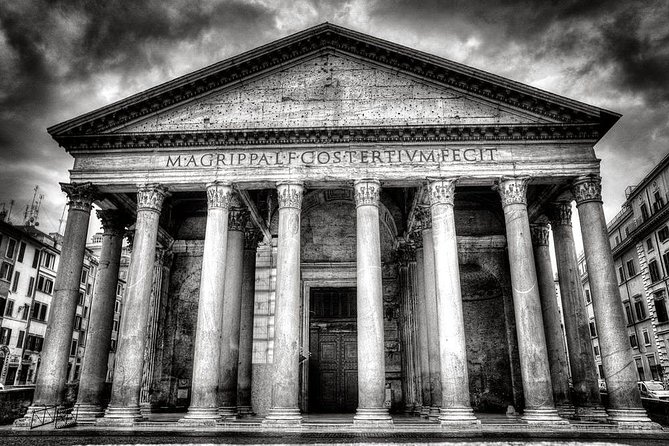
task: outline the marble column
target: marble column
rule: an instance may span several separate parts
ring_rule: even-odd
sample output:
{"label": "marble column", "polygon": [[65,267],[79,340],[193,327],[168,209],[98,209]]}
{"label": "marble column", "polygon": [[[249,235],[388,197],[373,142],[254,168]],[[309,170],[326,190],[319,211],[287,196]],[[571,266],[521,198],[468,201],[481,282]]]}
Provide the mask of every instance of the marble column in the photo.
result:
{"label": "marble column", "polygon": [[563,201],[551,204],[549,214],[555,247],[555,251],[568,351],[570,362],[573,391],[573,402],[576,407],[576,415],[582,418],[597,421],[606,421],[607,415],[601,403],[596,365],[589,328],[589,320],[584,299],[583,292],[571,222],[571,201]]}
{"label": "marble column", "polygon": [[207,197],[208,207],[203,252],[197,324],[195,338],[191,401],[188,412],[179,422],[214,425],[219,418],[218,405],[219,362],[223,315],[223,301],[224,285],[226,277],[224,273],[229,262],[226,258],[226,251],[228,243],[228,213],[232,192],[231,185],[222,183],[212,183],[207,186]]}
{"label": "marble column", "polygon": [[576,178],[572,190],[578,210],[593,307],[597,326],[603,369],[608,391],[608,408],[609,420],[614,423],[635,428],[656,428],[655,424],[651,422],[642,406],[640,395],[636,385],[637,376],[627,333],[620,293],[617,282],[601,196],[601,178],[597,175]]}
{"label": "marble column", "polygon": [[279,220],[276,275],[275,321],[274,351],[271,382],[271,407],[263,422],[266,425],[292,425],[301,424],[302,417],[299,408],[299,361],[301,340],[300,335],[300,324],[301,320],[300,309],[301,300],[300,279],[300,251],[301,205],[303,194],[303,185],[298,182],[278,183]]}
{"label": "marble column", "polygon": [[252,407],[252,369],[253,347],[253,331],[255,284],[256,262],[257,247],[261,234],[257,229],[250,229],[245,230],[242,272],[242,295],[240,319],[239,361],[237,387],[237,408],[239,416],[249,416],[254,415]]}
{"label": "marble column", "polygon": [[412,319],[415,312],[412,300],[412,288],[410,274],[410,264],[414,258],[414,250],[412,246],[404,242],[397,251],[398,265],[398,282],[401,296],[400,301],[400,308],[399,329],[401,346],[402,388],[402,393],[404,397],[404,413],[412,415],[416,407],[415,388],[414,347],[413,338],[414,336]]}
{"label": "marble column", "polygon": [[380,197],[380,181],[368,179],[355,181],[354,188],[356,207],[356,257],[357,281],[358,399],[358,406],[354,419],[355,425],[386,426],[393,423],[384,404],[385,396],[385,358],[383,312],[383,298],[379,214],[378,205]]}
{"label": "marble column", "polygon": [[35,388],[33,401],[25,417],[15,421],[16,427],[22,427],[30,422],[33,411],[43,405],[54,405],[62,403],[76,310],[85,250],[87,232],[92,204],[96,190],[92,183],[75,184],[61,184],[61,188],[68,196],[68,213],[63,242],[44,341],[43,349],[41,353],[41,364]]}
{"label": "marble column", "polygon": [[470,401],[467,354],[466,350],[463,309],[454,214],[454,198],[456,179],[437,179],[429,181],[427,194],[431,212],[434,261],[436,284],[437,311],[442,398],[439,421],[442,425],[463,424],[476,424],[480,423],[473,414]]}
{"label": "marble column", "polygon": [[532,246],[526,199],[526,194],[529,177],[503,177],[498,183],[497,189],[500,195],[505,218],[512,288],[521,370],[525,400],[524,420],[529,423],[539,423],[562,424],[567,423],[558,414],[554,404],[544,327]]}
{"label": "marble column", "polygon": [[98,210],[97,214],[103,228],[102,244],[89,320],[85,355],[82,368],[76,405],[78,414],[77,423],[88,423],[103,415],[103,401],[108,364],[111,337],[123,239],[128,218],[122,212],[114,210]]}
{"label": "marble column", "polygon": [[573,416],[575,412],[570,396],[569,375],[567,356],[565,349],[560,314],[553,276],[553,270],[550,257],[549,246],[549,228],[547,224],[535,224],[530,227],[541,303],[552,386],[554,401],[559,414],[565,417]]}
{"label": "marble column", "polygon": [[229,213],[227,259],[225,267],[225,279],[222,329],[220,345],[219,374],[219,414],[223,420],[236,419],[237,415],[237,384],[239,351],[241,306],[242,298],[244,243],[244,232],[248,219],[248,211],[242,208],[241,202],[235,197]]}
{"label": "marble column", "polygon": [[423,262],[425,313],[427,336],[427,355],[429,372],[428,379],[430,391],[430,409],[427,417],[433,421],[438,421],[442,400],[440,351],[439,340],[439,329],[437,305],[436,280],[431,210],[427,209],[420,213],[423,250]]}
{"label": "marble column", "polygon": [[420,411],[421,417],[429,418],[431,404],[430,379],[428,344],[427,313],[425,297],[425,270],[423,241],[423,237],[421,233],[411,235],[416,247],[416,295],[417,343],[419,352],[420,388],[422,405]]}
{"label": "marble column", "polygon": [[104,418],[98,420],[99,423],[111,425],[118,424],[131,424],[142,418],[139,402],[142,382],[144,353],[147,335],[147,329],[155,255],[160,214],[167,192],[165,186],[155,185],[139,186],[137,197],[137,214],[132,256],[128,277],[127,290],[122,312],[111,397],[110,403],[106,410]]}

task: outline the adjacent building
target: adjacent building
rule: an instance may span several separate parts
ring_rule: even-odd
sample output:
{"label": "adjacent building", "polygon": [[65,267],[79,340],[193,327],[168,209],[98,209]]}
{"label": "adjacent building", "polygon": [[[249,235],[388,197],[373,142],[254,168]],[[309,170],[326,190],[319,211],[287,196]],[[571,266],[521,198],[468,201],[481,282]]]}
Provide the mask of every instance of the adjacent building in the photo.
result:
{"label": "adjacent building", "polygon": [[[666,381],[669,376],[669,360],[667,353],[669,334],[669,319],[667,301],[669,274],[669,208],[667,204],[669,196],[669,154],[654,167],[638,185],[627,187],[626,200],[621,210],[607,225],[616,271],[616,277],[624,310],[627,335],[634,354],[635,366],[639,380]],[[584,256],[580,256],[579,267],[584,286],[586,303],[588,304],[593,347],[597,360],[601,364],[596,318],[591,309],[591,294]]]}

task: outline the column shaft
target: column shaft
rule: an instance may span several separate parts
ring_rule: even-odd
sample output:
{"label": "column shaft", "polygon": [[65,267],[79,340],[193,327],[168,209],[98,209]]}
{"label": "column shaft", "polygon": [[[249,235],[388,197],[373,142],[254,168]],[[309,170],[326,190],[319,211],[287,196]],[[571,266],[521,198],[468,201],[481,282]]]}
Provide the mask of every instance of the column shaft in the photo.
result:
{"label": "column shaft", "polygon": [[640,395],[636,384],[637,376],[627,333],[623,310],[620,297],[601,198],[601,181],[598,175],[578,178],[573,185],[573,192],[576,200],[584,246],[587,269],[600,346],[603,369],[608,391],[609,404],[607,411],[612,422],[624,425],[629,424],[639,428],[653,426],[642,407]]}
{"label": "column shaft", "polygon": [[259,233],[255,230],[248,230],[245,234],[245,242],[243,258],[242,297],[240,323],[239,362],[237,389],[237,403],[239,416],[253,415],[252,402],[252,368],[253,346],[253,331],[255,284],[256,256]]}
{"label": "column shaft", "polygon": [[499,183],[498,188],[502,201],[505,219],[515,316],[525,403],[524,420],[528,422],[547,423],[567,423],[559,417],[554,404],[544,328],[543,324],[537,278],[531,242],[529,221],[526,203],[527,178],[503,178]]}
{"label": "column shaft", "polygon": [[207,186],[208,207],[203,254],[194,353],[191,400],[189,409],[182,422],[202,424],[214,424],[218,418],[218,376],[221,338],[223,310],[223,297],[226,265],[230,262],[225,258],[228,242],[228,212],[232,191],[230,185],[214,183]]}
{"label": "column shaft", "polygon": [[239,352],[241,306],[242,296],[242,283],[244,244],[244,231],[247,221],[248,212],[236,206],[230,213],[227,253],[227,259],[225,271],[225,282],[222,330],[220,346],[219,381],[219,413],[223,419],[235,419],[237,414],[237,383]]}
{"label": "column shaft", "polygon": [[143,365],[152,282],[160,212],[166,191],[162,186],[141,186],[138,191],[137,217],[126,297],[122,311],[112,390],[111,400],[103,419],[99,421],[104,424],[131,423],[141,419],[139,402],[142,380]]}
{"label": "column shaft", "polygon": [[432,233],[436,282],[436,288],[441,384],[442,399],[439,420],[441,424],[471,424],[480,422],[474,417],[470,402],[468,370],[458,256],[458,250],[455,227],[454,208],[455,179],[440,179],[429,182],[428,187],[432,225]]}
{"label": "column shaft", "polygon": [[428,417],[430,412],[431,400],[429,373],[428,332],[427,325],[427,312],[425,298],[425,272],[424,253],[422,234],[415,238],[416,244],[416,268],[417,272],[416,277],[417,299],[416,309],[417,313],[417,341],[419,353],[421,394],[422,403],[421,412],[421,416]]}
{"label": "column shaft", "polygon": [[378,207],[380,184],[375,180],[361,180],[355,182],[356,216],[356,249],[357,283],[358,395],[358,406],[354,420],[355,424],[389,424],[393,421],[388,414],[388,409],[384,407],[385,393],[385,366],[382,281],[379,216]]}
{"label": "column shaft", "polygon": [[299,359],[301,342],[300,337],[300,253],[301,205],[303,190],[301,183],[280,183],[277,188],[279,203],[279,219],[276,281],[274,353],[271,388],[271,408],[264,421],[265,424],[300,424],[302,419],[299,408]]}
{"label": "column shaft", "polygon": [[548,358],[550,365],[551,381],[553,389],[553,395],[558,413],[562,416],[574,416],[574,409],[570,399],[569,374],[567,356],[564,343],[560,313],[553,277],[553,270],[550,257],[549,246],[549,229],[547,224],[538,224],[531,227],[532,243],[537,275],[546,340]]}
{"label": "column shaft", "polygon": [[90,310],[90,315],[86,345],[86,351],[82,367],[77,399],[78,423],[92,422],[96,418],[103,415],[103,401],[108,364],[115,303],[126,218],[121,212],[110,210],[98,211],[98,217],[101,221],[104,231],[93,300]]}
{"label": "column shaft", "polygon": [[601,403],[595,359],[591,341],[588,316],[583,295],[583,288],[578,270],[578,263],[571,222],[571,201],[567,201],[552,204],[551,223],[555,245],[555,251],[564,317],[565,331],[569,354],[573,387],[573,402],[576,407],[576,415],[583,418],[606,421],[607,416]]}

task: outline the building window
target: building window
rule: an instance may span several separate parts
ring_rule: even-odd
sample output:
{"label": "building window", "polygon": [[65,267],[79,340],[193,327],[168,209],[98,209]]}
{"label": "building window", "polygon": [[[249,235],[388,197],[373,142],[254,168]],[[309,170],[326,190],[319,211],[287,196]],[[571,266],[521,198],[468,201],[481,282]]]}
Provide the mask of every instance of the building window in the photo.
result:
{"label": "building window", "polygon": [[120,297],[123,293],[123,284],[119,283],[117,285],[116,295]]}
{"label": "building window", "polygon": [[590,291],[587,289],[585,289],[585,297],[586,303],[591,303],[591,298]]}
{"label": "building window", "polygon": [[115,303],[114,311],[115,313],[119,313],[120,311],[121,302],[118,300],[116,300]]}
{"label": "building window", "polygon": [[649,271],[651,282],[656,282],[660,280],[660,277],[658,265],[657,261],[654,259],[648,263]]}
{"label": "building window", "polygon": [[592,337],[596,337],[597,335],[596,329],[595,322],[591,320],[589,323],[590,334]]}
{"label": "building window", "polygon": [[624,306],[627,319],[627,324],[630,325],[634,323],[633,315],[629,301],[625,301],[627,302],[624,302]]}
{"label": "building window", "polygon": [[2,279],[8,281],[11,279],[13,271],[13,265],[10,263],[6,262],[2,262],[2,264],[0,267],[0,279]]}
{"label": "building window", "polygon": [[33,335],[29,334],[27,338],[26,349],[27,350],[36,352],[40,352],[42,350],[43,342],[43,338],[40,336]]}
{"label": "building window", "polygon": [[654,250],[654,246],[652,240],[650,238],[646,240],[646,243],[647,251],[652,251]]}
{"label": "building window", "polygon": [[647,358],[649,366],[650,371],[654,381],[661,381],[662,379],[662,370],[659,364],[657,364],[656,360],[654,355],[648,355]]}
{"label": "building window", "polygon": [[23,344],[25,333],[24,331],[19,331],[19,333],[16,346],[18,348],[22,348],[23,346]]}
{"label": "building window", "polygon": [[117,332],[119,328],[119,322],[118,320],[114,320],[113,322],[113,326],[112,331],[113,331]]}
{"label": "building window", "polygon": [[646,203],[642,203],[640,207],[640,210],[642,215],[642,219],[643,221],[647,220],[649,216],[648,209],[646,205]]}
{"label": "building window", "polygon": [[642,361],[640,358],[636,358],[635,361],[638,373],[639,379],[640,381],[644,381],[645,380],[645,376],[643,366]]}
{"label": "building window", "polygon": [[666,227],[668,226],[663,226],[658,232],[658,236],[660,241],[662,242],[666,241],[669,237],[669,228]]}
{"label": "building window", "polygon": [[72,340],[71,348],[70,352],[70,356],[75,356],[77,351],[77,340]]}
{"label": "building window", "polygon": [[11,334],[12,330],[9,328],[3,327],[0,332],[0,344],[3,345],[9,345],[11,338]]}
{"label": "building window", "polygon": [[621,265],[618,269],[619,277],[619,282],[622,283],[625,281],[624,270],[622,266]]}
{"label": "building window", "polygon": [[83,284],[87,283],[88,274],[88,270],[87,269],[83,269],[82,271],[81,278],[81,283]]}
{"label": "building window", "polygon": [[644,343],[644,345],[648,346],[651,345],[651,342],[648,330],[644,329],[642,332]]}
{"label": "building window", "polygon": [[19,250],[18,254],[17,261],[22,263],[23,262],[26,249],[26,244],[25,242],[21,242],[19,246]]}
{"label": "building window", "polygon": [[35,279],[34,277],[30,277],[29,282],[28,290],[26,295],[28,296],[32,296],[34,287]]}
{"label": "building window", "polygon": [[599,356],[600,354],[599,347],[595,345],[594,348],[593,346],[595,356]]}
{"label": "building window", "polygon": [[37,290],[47,294],[51,294],[53,290],[53,280],[44,276],[40,275],[38,278],[37,285]]}
{"label": "building window", "polygon": [[54,269],[55,261],[55,255],[51,253],[45,251],[42,256],[42,260],[41,265],[46,268],[52,270]]}
{"label": "building window", "polygon": [[40,321],[45,321],[47,316],[48,310],[48,305],[43,303],[37,302],[35,302],[32,313],[32,319],[34,319]]}
{"label": "building window", "polygon": [[81,330],[82,322],[82,317],[77,315],[76,317],[75,315],[74,330]]}
{"label": "building window", "polygon": [[638,320],[640,321],[645,319],[646,317],[645,308],[642,300],[637,298],[634,303],[635,311]]}
{"label": "building window", "polygon": [[654,295],[654,301],[658,322],[663,323],[669,321],[669,316],[667,310],[665,296],[665,292],[662,290]]}
{"label": "building window", "polygon": [[626,263],[629,276],[630,278],[636,275],[634,260],[630,260]]}
{"label": "building window", "polygon": [[654,191],[654,196],[655,202],[653,203],[653,207],[655,211],[659,210],[664,206],[664,202],[662,197],[659,191]]}
{"label": "building window", "polygon": [[78,298],[78,305],[83,305],[84,301],[84,296],[83,292],[79,291]]}
{"label": "building window", "polygon": [[117,341],[113,339],[112,338],[110,346],[110,350],[111,352],[115,352],[116,351]]}
{"label": "building window", "polygon": [[18,287],[20,276],[20,272],[16,271],[14,274],[14,277],[11,290],[14,293],[16,293],[18,289]]}
{"label": "building window", "polygon": [[615,236],[615,242],[614,246],[616,246],[620,244],[620,240],[619,236]]}
{"label": "building window", "polygon": [[4,315],[8,317],[12,317],[13,316],[13,312],[14,302],[15,301],[7,299]]}
{"label": "building window", "polygon": [[598,364],[597,367],[598,367],[599,377],[602,379],[604,379],[604,375],[603,368],[601,364]]}
{"label": "building window", "polygon": [[13,259],[16,251],[16,240],[9,238],[6,250],[5,256],[10,259]]}
{"label": "building window", "polygon": [[27,320],[30,313],[30,306],[29,304],[26,304],[22,307],[21,312],[21,319],[23,320]]}
{"label": "building window", "polygon": [[37,268],[40,258],[40,250],[36,249],[34,255],[32,266],[32,268]]}
{"label": "building window", "polygon": [[637,348],[638,346],[636,335],[636,334],[633,333],[629,335],[630,344],[632,348]]}

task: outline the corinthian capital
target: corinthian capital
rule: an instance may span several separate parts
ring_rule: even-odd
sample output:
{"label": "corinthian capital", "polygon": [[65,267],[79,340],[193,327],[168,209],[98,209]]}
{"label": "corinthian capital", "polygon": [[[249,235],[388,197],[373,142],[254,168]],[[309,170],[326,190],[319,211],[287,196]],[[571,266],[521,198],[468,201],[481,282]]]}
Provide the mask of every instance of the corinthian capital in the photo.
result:
{"label": "corinthian capital", "polygon": [[259,241],[263,240],[262,239],[262,232],[255,227],[250,228],[246,228],[244,236],[244,250],[253,251],[257,249]]}
{"label": "corinthian capital", "polygon": [[431,205],[443,204],[453,206],[454,202],[454,195],[457,178],[441,178],[439,179],[428,179],[427,191],[427,195],[430,206]]}
{"label": "corinthian capital", "polygon": [[300,210],[301,208],[303,194],[304,188],[301,182],[282,182],[277,185],[279,208],[294,208]]}
{"label": "corinthian capital", "polygon": [[207,197],[208,209],[213,209],[218,208],[225,209],[229,209],[232,196],[232,188],[229,184],[216,182],[207,185],[206,192],[207,190]]}
{"label": "corinthian capital", "polygon": [[228,213],[228,231],[244,231],[246,227],[249,217],[249,211],[243,208],[237,207],[230,209]]}
{"label": "corinthian capital", "polygon": [[547,213],[552,226],[571,226],[572,209],[570,201],[560,201],[549,204],[548,213]]}
{"label": "corinthian capital", "polygon": [[98,189],[89,182],[87,183],[60,183],[62,189],[68,196],[68,204],[71,209],[81,210],[86,212],[90,212],[94,200]]}
{"label": "corinthian capital", "polygon": [[576,179],[572,186],[572,191],[577,205],[588,202],[602,202],[601,191],[601,176],[592,174],[594,175],[583,176]]}
{"label": "corinthian capital", "polygon": [[417,218],[420,223],[420,229],[424,230],[428,230],[432,228],[432,215],[430,207],[423,207],[418,209],[417,210]]}
{"label": "corinthian capital", "polygon": [[521,204],[526,205],[526,196],[529,177],[502,177],[497,183],[496,188],[501,198],[502,204],[503,207],[514,204]]}
{"label": "corinthian capital", "polygon": [[102,224],[104,235],[115,236],[123,236],[126,231],[126,227],[130,221],[128,217],[123,211],[111,210],[98,210],[97,215]]}
{"label": "corinthian capital", "polygon": [[370,179],[365,179],[363,180],[356,180],[354,183],[354,191],[356,206],[357,207],[365,205],[370,205],[377,206],[380,198],[380,183],[378,180]]}
{"label": "corinthian capital", "polygon": [[137,201],[137,211],[146,210],[160,213],[164,199],[167,195],[167,189],[165,186],[158,184],[149,184],[145,185],[138,186]]}
{"label": "corinthian capital", "polygon": [[549,242],[549,226],[546,224],[532,224],[530,227],[531,236],[532,244],[535,246],[548,246]]}

